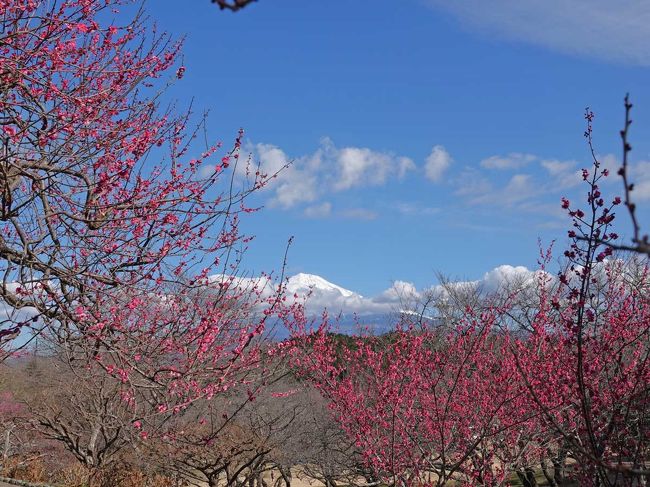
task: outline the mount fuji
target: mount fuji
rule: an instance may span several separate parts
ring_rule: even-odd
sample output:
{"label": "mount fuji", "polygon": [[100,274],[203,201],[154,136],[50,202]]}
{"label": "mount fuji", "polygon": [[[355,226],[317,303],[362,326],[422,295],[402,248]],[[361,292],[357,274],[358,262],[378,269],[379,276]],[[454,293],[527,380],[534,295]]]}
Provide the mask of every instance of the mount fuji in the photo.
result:
{"label": "mount fuji", "polygon": [[304,300],[308,314],[315,318],[319,317],[323,310],[327,311],[335,330],[345,333],[366,329],[376,333],[383,333],[391,329],[397,322],[404,296],[400,296],[400,287],[398,283],[378,296],[370,298],[335,284],[317,275],[304,273],[300,273],[288,278],[286,282],[286,289],[288,294]]}
{"label": "mount fuji", "polygon": [[[325,309],[333,324],[338,330],[345,333],[367,328],[376,333],[382,333],[391,329],[406,315],[419,315],[417,303],[430,293],[439,293],[442,297],[446,291],[441,286],[432,286],[419,291],[412,283],[404,281],[394,281],[392,286],[375,296],[369,297],[335,284],[318,275],[305,273],[300,273],[287,278],[285,282],[286,296],[304,303],[307,314],[317,321]],[[503,285],[516,283],[523,284],[537,282],[538,271],[532,271],[522,266],[501,265],[484,274],[481,279],[470,281],[455,281],[452,286],[465,286],[469,289],[480,289],[486,292],[498,290]],[[243,286],[260,286],[272,293],[278,284],[269,279],[234,278],[235,282]],[[233,278],[219,274],[209,277],[216,280]],[[428,321],[435,318],[421,317]]]}
{"label": "mount fuji", "polygon": [[311,291],[326,292],[337,292],[345,298],[357,297],[362,299],[361,295],[332,283],[321,277],[313,274],[299,273],[289,278],[287,282],[286,288],[289,293],[300,295]]}

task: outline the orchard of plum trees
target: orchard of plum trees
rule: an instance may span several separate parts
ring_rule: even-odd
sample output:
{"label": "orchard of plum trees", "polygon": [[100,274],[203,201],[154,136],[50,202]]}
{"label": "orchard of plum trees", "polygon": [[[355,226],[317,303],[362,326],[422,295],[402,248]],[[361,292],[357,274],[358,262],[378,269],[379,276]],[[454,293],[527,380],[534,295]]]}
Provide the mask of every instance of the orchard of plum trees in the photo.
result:
{"label": "orchard of plum trees", "polygon": [[[0,402],[3,474],[78,485],[179,485],[192,481],[231,486],[289,487],[299,473],[325,485],[393,486],[442,485],[500,486],[516,477],[524,486],[535,487],[540,471],[549,485],[644,485],[650,475],[650,296],[646,237],[641,236],[627,171],[630,103],[627,99],[620,175],[609,175],[596,158],[582,175],[588,189],[586,202],[559,201],[568,214],[570,244],[564,253],[565,267],[556,275],[548,272],[552,251],[542,251],[536,281],[486,295],[449,286],[426,302],[426,313],[436,314],[435,326],[406,314],[388,335],[343,337],[331,333],[326,318],[314,324],[300,302],[284,294],[282,273],[253,282],[237,277],[248,237],[239,232],[239,220],[253,211],[246,199],[272,179],[241,153],[243,131],[228,145],[198,141],[203,122],[192,126],[193,115],[162,104],[164,89],[182,80],[185,68],[177,62],[181,44],[154,31],[142,10],[125,26],[106,20],[126,2],[118,0],[0,0],[0,296],[7,313],[0,326],[3,366]],[[631,215],[635,240],[622,244],[614,229],[617,207]],[[602,194],[602,179],[620,176],[624,182],[624,198]],[[270,334],[278,324],[290,330],[292,338],[276,343]],[[236,10],[250,2],[217,2],[221,7]],[[588,111],[586,137],[594,155],[591,137],[592,114]]]}

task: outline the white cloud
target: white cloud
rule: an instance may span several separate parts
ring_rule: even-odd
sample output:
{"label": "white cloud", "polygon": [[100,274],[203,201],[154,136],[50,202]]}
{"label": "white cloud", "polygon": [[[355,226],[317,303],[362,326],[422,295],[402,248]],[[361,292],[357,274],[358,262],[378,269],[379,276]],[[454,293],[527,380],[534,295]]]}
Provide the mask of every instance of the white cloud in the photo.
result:
{"label": "white cloud", "polygon": [[521,292],[525,294],[535,289],[540,282],[540,278],[544,277],[545,280],[554,280],[553,276],[540,270],[533,271],[523,266],[514,266],[506,264],[497,267],[485,273],[481,279],[473,280],[458,280],[432,286],[421,294],[429,298],[445,300],[452,293],[470,296],[478,293],[483,296],[489,296],[495,294]]}
{"label": "white cloud", "polygon": [[528,174],[514,174],[503,188],[495,188],[487,179],[472,171],[466,171],[457,183],[459,186],[456,192],[457,195],[467,198],[467,202],[471,204],[484,204],[500,206],[511,206],[529,199],[539,194],[541,190],[532,182],[532,176]]}
{"label": "white cloud", "polygon": [[410,158],[402,156],[397,159],[398,165],[398,177],[401,179],[405,177],[408,172],[416,169],[416,165]]}
{"label": "white cloud", "polygon": [[[537,166],[530,168],[531,173],[518,173],[511,176],[506,183],[493,181],[496,177],[492,171],[484,171],[474,168],[466,168],[459,177],[454,179],[453,183],[456,187],[455,194],[465,199],[467,203],[474,205],[478,204],[505,207],[515,207],[521,210],[548,213],[549,207],[540,197],[545,194],[557,193],[569,188],[579,185],[582,180],[581,173],[577,168],[577,162],[572,160],[544,159],[534,154],[520,153],[511,153],[505,156],[492,156],[481,161],[480,166],[489,170],[509,170],[516,169],[526,166]],[[554,203],[551,213],[556,214]],[[536,167],[545,169],[540,172]]]}
{"label": "white cloud", "polygon": [[[634,188],[632,192],[632,200],[638,202],[650,200],[650,161],[644,160],[632,161],[628,163],[628,175],[630,182],[634,184]],[[608,169],[610,175],[607,182],[614,187],[607,192],[613,195],[617,194],[622,197],[623,189],[622,179],[617,175],[622,163],[617,155],[611,154],[598,155],[597,158],[601,165],[600,170]]]}
{"label": "white cloud", "polygon": [[269,182],[268,187],[274,190],[275,195],[271,200],[271,205],[289,208],[301,203],[315,201],[318,196],[318,188],[315,173],[320,161],[317,156],[289,164],[290,159],[285,152],[273,145],[259,143],[254,147],[260,166],[261,171],[269,176],[277,175],[277,177]]}
{"label": "white cloud", "polygon": [[428,0],[431,5],[451,12],[467,24],[491,34],[527,42],[565,53],[602,59],[620,63],[650,66],[650,51],[647,47],[650,43],[650,4],[645,0],[571,0],[494,0],[487,2],[483,0]]}
{"label": "white cloud", "polygon": [[539,163],[549,174],[551,176],[561,180],[572,178],[571,185],[577,184],[581,179],[573,177],[578,173],[574,172],[578,162],[572,160],[566,161],[561,161],[554,159],[549,160],[543,160]]}
{"label": "white cloud", "polygon": [[258,143],[255,147],[261,168],[264,172],[270,176],[275,174],[282,170],[290,161],[290,160],[286,153],[276,146],[269,144]]}
{"label": "white cloud", "polygon": [[541,164],[548,172],[552,176],[562,176],[572,172],[576,165],[575,161],[544,160]]}
{"label": "white cloud", "polygon": [[428,179],[434,182],[439,182],[446,171],[452,163],[453,159],[443,146],[437,145],[432,148],[430,155],[426,158],[425,165],[425,174]]}
{"label": "white cloud", "polygon": [[384,303],[398,305],[405,303],[409,303],[418,298],[420,294],[413,283],[404,281],[396,280],[392,286],[373,299],[378,303]]}
{"label": "white cloud", "polygon": [[642,161],[634,164],[630,167],[630,175],[631,179],[634,184],[634,188],[632,192],[632,201],[646,201],[650,200],[650,161]]}
{"label": "white cloud", "polygon": [[501,265],[490,271],[485,273],[480,283],[483,289],[487,292],[495,292],[505,287],[512,289],[535,284],[539,271],[532,271],[523,266]]}
{"label": "white cloud", "polygon": [[384,182],[390,166],[390,158],[384,155],[373,153],[370,149],[350,148],[344,148],[339,153],[338,161],[340,173],[340,177],[333,187],[337,190],[342,190],[351,188],[365,183],[374,184],[380,184]]}
{"label": "white cloud", "polygon": [[480,165],[485,168],[492,169],[515,169],[523,167],[538,159],[537,157],[531,154],[517,153],[511,153],[505,156],[497,156],[499,155],[492,156],[481,161]]}
{"label": "white cloud", "polygon": [[531,175],[525,174],[517,174],[512,176],[512,177],[505,188],[503,196],[504,200],[507,204],[513,204],[529,198],[539,193],[539,189],[533,184]]}
{"label": "white cloud", "polygon": [[455,194],[462,197],[466,197],[471,202],[485,194],[493,191],[493,187],[489,180],[483,176],[477,171],[468,167],[461,174],[461,175],[453,181],[457,188]]}
{"label": "white cloud", "polygon": [[296,170],[287,169],[288,172],[280,183],[275,188],[276,195],[271,204],[277,204],[285,208],[289,208],[294,206],[299,203],[306,202],[312,202],[316,200],[318,196],[317,187],[317,179],[312,175],[304,174],[300,171]]}
{"label": "white cloud", "polygon": [[502,155],[495,155],[482,160],[479,164],[484,168],[489,169],[504,170],[519,169],[534,163],[538,164],[545,169],[549,176],[555,179],[554,185],[559,182],[564,187],[569,187],[577,184],[581,181],[580,172],[576,170],[577,162],[572,160],[544,159],[534,154],[522,153],[510,153],[504,156]]}
{"label": "white cloud", "polygon": [[413,161],[405,157],[396,157],[392,154],[373,151],[367,148],[347,147],[337,151],[336,158],[339,173],[333,188],[338,191],[360,186],[381,185],[385,183],[389,175],[395,173],[402,178],[407,172],[415,167]]}
{"label": "white cloud", "polygon": [[547,160],[541,160],[540,164],[546,171],[550,179],[546,182],[551,184],[557,190],[562,190],[572,188],[580,185],[582,181],[582,174],[581,170],[577,169],[578,163],[572,160],[562,161],[554,159],[549,159]]}
{"label": "white cloud", "polygon": [[[291,208],[303,203],[313,203],[325,194],[361,187],[384,185],[391,178],[402,178],[416,167],[413,161],[407,157],[360,147],[351,147],[337,148],[329,138],[323,138],[319,148],[313,153],[295,158],[291,158],[280,148],[271,144],[262,144],[248,145],[243,152],[251,152],[253,161],[259,163],[261,172],[271,176],[277,174],[266,186],[266,190],[273,191],[274,195],[270,201],[271,205],[287,208]],[[242,163],[238,170],[243,175],[247,169]],[[317,205],[312,205],[311,209],[305,210],[307,214],[316,210]],[[326,206],[320,205],[320,210],[325,210]]]}
{"label": "white cloud", "polygon": [[[638,161],[632,161],[628,163],[628,175],[630,182],[635,185],[631,195],[633,202],[650,201],[650,161],[646,160],[640,160]],[[617,175],[622,164],[618,157],[612,154],[597,157],[601,164],[601,169],[608,169],[610,173],[609,182],[619,185],[618,189],[614,189],[612,193],[619,194],[622,198],[623,190],[622,178]]]}
{"label": "white cloud", "polygon": [[[601,155],[597,155],[597,158],[600,164],[600,170],[608,169],[612,176],[616,176],[618,170],[622,164],[619,159],[616,155],[610,153],[610,154]],[[633,166],[633,164],[630,165]]]}
{"label": "white cloud", "polygon": [[278,283],[268,276],[254,277],[239,276],[223,274],[216,274],[208,276],[208,282],[213,283],[223,283],[230,289],[236,289],[244,293],[249,292],[259,292],[261,298],[263,299],[272,296],[277,290]]}
{"label": "white cloud", "polygon": [[467,196],[469,204],[484,204],[510,207],[528,200],[540,194],[542,190],[533,182],[531,174],[514,174],[504,187],[495,189],[488,182],[484,182],[472,183],[475,185],[481,185],[474,189],[470,186],[461,187],[457,193],[463,196]]}
{"label": "white cloud", "polygon": [[324,202],[321,204],[310,206],[304,209],[303,213],[306,217],[313,218],[325,218],[330,216],[331,212],[332,206],[330,202]]}

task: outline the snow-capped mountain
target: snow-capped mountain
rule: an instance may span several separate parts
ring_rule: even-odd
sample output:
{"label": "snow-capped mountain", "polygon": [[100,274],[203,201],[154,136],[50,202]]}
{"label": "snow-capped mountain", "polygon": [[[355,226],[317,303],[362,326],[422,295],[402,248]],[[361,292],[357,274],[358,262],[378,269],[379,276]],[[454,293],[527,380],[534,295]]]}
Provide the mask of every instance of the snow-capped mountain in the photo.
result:
{"label": "snow-capped mountain", "polygon": [[304,295],[310,292],[339,292],[344,298],[357,297],[362,298],[362,296],[358,294],[332,283],[317,275],[302,273],[292,276],[288,279],[286,288],[289,293],[293,294]]}
{"label": "snow-capped mountain", "polygon": [[297,295],[299,299],[305,299],[305,305],[308,314],[317,319],[325,309],[328,312],[332,329],[344,333],[351,333],[363,329],[378,333],[386,332],[394,326],[398,312],[397,301],[393,299],[393,293],[384,293],[375,297],[365,297],[360,294],[330,282],[318,275],[301,273],[288,278],[286,288],[288,295]]}
{"label": "snow-capped mountain", "polygon": [[[430,293],[439,293],[443,298],[446,290],[439,286],[434,286],[420,290],[411,282],[397,280],[389,287],[382,292],[373,296],[365,296],[333,283],[318,275],[305,273],[300,273],[290,277],[285,280],[287,298],[304,303],[307,314],[316,319],[326,310],[331,320],[336,321],[344,330],[367,326],[379,331],[385,331],[399,322],[400,318],[408,317],[412,319],[433,322],[437,319],[431,316],[420,316],[418,305]],[[501,265],[483,275],[483,279],[457,282],[448,286],[466,286],[471,289],[480,288],[487,292],[498,289],[503,285],[515,282],[532,282],[537,273],[522,266]],[[235,277],[219,274],[210,276],[211,281],[228,280],[232,285],[260,290],[265,296],[271,296],[277,289],[278,282],[268,277],[255,278],[251,277]]]}
{"label": "snow-capped mountain", "polygon": [[353,315],[360,315],[383,314],[391,311],[391,304],[381,296],[377,297],[367,298],[357,293],[330,282],[317,275],[301,273],[288,278],[286,285],[287,295],[292,296],[296,295],[298,300],[304,300],[308,313],[315,315],[319,315],[326,309],[331,316],[336,316],[340,314]]}

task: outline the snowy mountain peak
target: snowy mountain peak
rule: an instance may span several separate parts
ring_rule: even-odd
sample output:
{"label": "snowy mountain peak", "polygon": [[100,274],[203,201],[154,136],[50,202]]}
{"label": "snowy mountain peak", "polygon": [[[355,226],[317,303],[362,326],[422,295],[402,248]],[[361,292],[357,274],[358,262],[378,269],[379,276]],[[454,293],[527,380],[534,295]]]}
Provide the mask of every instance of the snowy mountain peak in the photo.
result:
{"label": "snowy mountain peak", "polygon": [[342,296],[346,297],[359,296],[358,294],[334,284],[317,275],[303,273],[299,273],[289,278],[287,284],[287,292],[300,294],[308,292],[311,290],[320,291],[338,291]]}

